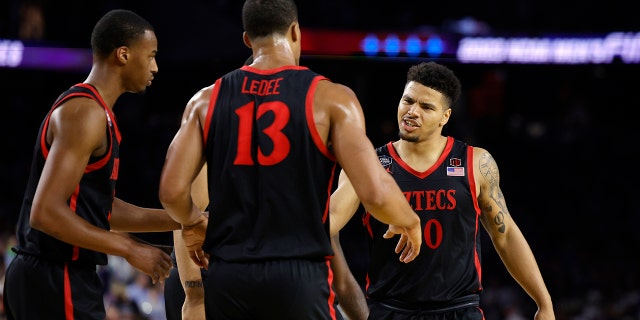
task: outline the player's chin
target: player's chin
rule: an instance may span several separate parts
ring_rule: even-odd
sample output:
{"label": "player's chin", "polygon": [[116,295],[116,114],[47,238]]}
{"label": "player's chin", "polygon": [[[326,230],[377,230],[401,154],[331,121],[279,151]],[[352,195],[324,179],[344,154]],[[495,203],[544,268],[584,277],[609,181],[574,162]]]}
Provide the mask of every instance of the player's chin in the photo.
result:
{"label": "player's chin", "polygon": [[142,94],[146,93],[147,89],[150,86],[146,85],[145,86],[141,86],[135,89],[137,90],[133,91],[132,92],[140,94]]}
{"label": "player's chin", "polygon": [[419,136],[415,134],[411,134],[404,131],[400,131],[399,136],[400,139],[410,142],[416,142],[419,140]]}

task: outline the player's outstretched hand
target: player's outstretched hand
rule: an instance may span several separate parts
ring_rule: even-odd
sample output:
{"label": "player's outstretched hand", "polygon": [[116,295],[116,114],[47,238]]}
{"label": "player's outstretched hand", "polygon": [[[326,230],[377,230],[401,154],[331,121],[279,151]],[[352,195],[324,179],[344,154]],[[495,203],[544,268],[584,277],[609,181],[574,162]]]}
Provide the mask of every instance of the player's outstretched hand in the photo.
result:
{"label": "player's outstretched hand", "polygon": [[173,265],[171,257],[164,251],[151,245],[136,241],[132,247],[129,255],[125,257],[130,265],[151,277],[153,284],[164,281],[164,279],[168,278]]}
{"label": "player's outstretched hand", "polygon": [[202,250],[202,246],[205,238],[208,221],[207,216],[203,215],[194,223],[187,226],[183,225],[182,230],[182,236],[186,247],[191,259],[193,260],[195,264],[202,268],[208,269],[209,259],[209,255]]}
{"label": "player's outstretched hand", "polygon": [[407,228],[394,225],[389,225],[388,229],[383,236],[386,240],[392,238],[396,235],[400,235],[400,238],[396,246],[395,251],[397,253],[401,253],[399,260],[402,262],[407,263],[413,261],[418,255],[420,251],[422,240],[422,234],[420,224],[418,223],[415,225]]}

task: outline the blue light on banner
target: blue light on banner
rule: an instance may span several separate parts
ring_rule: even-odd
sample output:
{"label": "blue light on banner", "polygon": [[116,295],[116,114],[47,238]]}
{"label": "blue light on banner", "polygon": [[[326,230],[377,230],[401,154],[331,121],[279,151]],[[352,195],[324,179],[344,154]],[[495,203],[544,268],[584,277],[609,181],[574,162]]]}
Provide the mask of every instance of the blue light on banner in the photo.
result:
{"label": "blue light on banner", "polygon": [[368,35],[363,39],[362,44],[362,49],[366,56],[373,56],[377,54],[379,50],[379,40],[376,35]]}
{"label": "blue light on banner", "polygon": [[452,54],[455,52],[446,52],[447,46],[445,40],[437,34],[423,35],[414,34],[400,35],[391,33],[389,34],[368,34],[360,40],[360,47],[363,53],[367,56],[375,56],[382,55],[390,57],[398,57],[402,55],[413,58],[424,56],[436,58],[440,57],[445,54]]}
{"label": "blue light on banner", "polygon": [[400,52],[401,47],[400,43],[401,44],[400,40],[397,35],[392,34],[392,35],[387,36],[384,42],[384,47],[385,53],[389,56],[397,56]]}
{"label": "blue light on banner", "polygon": [[439,57],[444,51],[444,44],[441,38],[436,35],[431,37],[426,41],[426,51],[429,55],[430,56],[435,57]]}
{"label": "blue light on banner", "polygon": [[408,36],[405,42],[405,50],[408,56],[413,57],[419,56],[421,52],[422,46],[422,42],[420,38],[414,35],[409,35],[411,36]]}

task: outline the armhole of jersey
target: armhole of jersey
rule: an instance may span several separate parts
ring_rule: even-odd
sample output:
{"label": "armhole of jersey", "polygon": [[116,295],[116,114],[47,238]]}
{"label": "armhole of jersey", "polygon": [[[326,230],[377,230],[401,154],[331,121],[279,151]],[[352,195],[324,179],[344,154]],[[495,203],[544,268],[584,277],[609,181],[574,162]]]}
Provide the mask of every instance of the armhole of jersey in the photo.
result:
{"label": "armhole of jersey", "polygon": [[313,106],[314,97],[319,80],[329,80],[323,76],[316,76],[312,81],[308,90],[305,103],[305,112],[308,126],[312,139],[319,150],[322,153],[328,158],[333,161],[336,161],[335,155],[330,151],[328,147],[322,140],[317,130],[314,119]]}
{"label": "armhole of jersey", "polygon": [[67,101],[74,97],[85,97],[93,99],[95,98],[89,94],[85,93],[75,92],[77,93],[71,93],[63,97],[61,97],[56,101],[54,103],[47,115],[44,123],[42,127],[42,130],[40,138],[40,145],[43,158],[47,159],[49,151],[49,145],[46,139],[50,119],[55,109],[60,106],[63,102]]}
{"label": "armhole of jersey", "polygon": [[94,97],[93,97],[105,110],[107,117],[108,124],[112,124],[119,144],[121,140],[121,134],[118,127],[117,123],[116,118],[112,111],[108,106],[99,93],[96,88],[88,84],[82,83],[77,85],[78,86],[85,88],[89,90],[93,93]]}
{"label": "armhole of jersey", "polygon": [[43,158],[46,160],[48,156],[49,148],[48,144],[46,140],[46,134],[48,129],[49,121],[53,112],[53,111],[57,105],[55,107],[50,110],[42,127],[41,135],[40,140],[40,146]]}
{"label": "armhole of jersey", "polygon": [[209,103],[207,113],[205,120],[203,131],[203,147],[206,147],[208,137],[208,133],[210,129],[212,118],[213,111],[216,104],[220,88],[221,82],[221,77],[215,82]]}
{"label": "armhole of jersey", "polygon": [[477,197],[477,191],[475,178],[474,163],[474,150],[473,146],[467,146],[467,166],[468,178],[469,186],[473,201],[474,207],[478,216],[481,214]]}

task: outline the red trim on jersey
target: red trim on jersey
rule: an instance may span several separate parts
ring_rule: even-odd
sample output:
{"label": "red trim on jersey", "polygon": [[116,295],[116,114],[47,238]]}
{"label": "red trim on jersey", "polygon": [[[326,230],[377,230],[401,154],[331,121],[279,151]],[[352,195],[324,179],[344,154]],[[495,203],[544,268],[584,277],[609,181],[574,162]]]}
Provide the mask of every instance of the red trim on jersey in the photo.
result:
{"label": "red trim on jersey", "polygon": [[[88,173],[95,170],[102,168],[105,164],[107,164],[110,159],[112,151],[113,142],[111,142],[111,137],[108,138],[111,143],[110,143],[108,152],[99,161],[89,164],[85,167],[84,173]],[[116,165],[117,167],[117,164],[113,164]]]}
{"label": "red trim on jersey", "polygon": [[332,287],[333,287],[333,272],[331,267],[330,260],[326,260],[326,263],[328,271],[328,276],[327,280],[328,282],[329,292],[328,305],[331,317],[331,319],[336,319],[336,311],[334,307],[335,301],[335,297],[336,295]]}
{"label": "red trim on jersey", "polygon": [[112,111],[105,102],[99,93],[96,88],[91,85],[83,83],[79,83],[81,84],[77,84],[77,86],[83,87],[88,89],[94,93],[98,100],[98,101],[105,109],[113,124],[118,142],[119,144],[121,140],[121,135],[119,130],[118,127],[115,116]]}
{"label": "red trim on jersey", "polygon": [[[98,99],[97,101],[105,111],[108,123],[112,123],[119,144],[121,140],[121,135],[116,122],[115,116],[94,87],[90,85],[82,83],[74,85],[76,86],[86,88],[94,93],[95,97],[89,94],[83,93],[73,93],[66,96],[52,106],[51,110],[44,123],[40,140],[41,149],[45,160],[47,159],[49,151],[46,140],[46,134],[48,130],[49,121],[54,110],[64,102],[75,97],[85,97],[93,100]],[[108,153],[99,161],[88,165],[83,172],[86,173],[96,170],[104,166],[108,162],[111,155],[113,144],[111,140],[111,134],[107,137],[110,141]]]}
{"label": "red trim on jersey", "polygon": [[305,111],[307,122],[310,132],[313,141],[320,151],[328,158],[333,161],[336,161],[335,155],[332,153],[324,142],[319,134],[314,120],[313,105],[314,97],[318,82],[322,80],[329,80],[323,76],[316,76],[312,81],[308,90],[305,103]]}
{"label": "red trim on jersey", "polygon": [[64,297],[65,319],[68,320],[72,320],[74,319],[72,295],[71,291],[71,287],[69,275],[68,265],[69,264],[65,263],[64,270]]}
{"label": "red trim on jersey", "polygon": [[368,292],[368,289],[370,285],[370,280],[368,272],[366,273],[365,284],[365,293]]}
{"label": "red trim on jersey", "polygon": [[209,132],[212,119],[212,116],[217,99],[220,90],[221,82],[221,77],[215,81],[209,104],[203,130],[203,143],[205,147],[206,145],[208,136],[208,132]]}
{"label": "red trim on jersey", "polygon": [[[80,187],[81,186],[77,185],[76,188],[71,196],[69,201],[69,205],[70,209],[74,212],[76,212],[77,206],[77,199],[80,191]],[[79,247],[75,246],[73,248],[72,262],[78,260],[79,256]]]}
{"label": "red trim on jersey", "polygon": [[399,156],[397,152],[393,146],[392,142],[387,143],[387,146],[389,153],[392,157],[403,169],[419,178],[423,179],[428,176],[436,170],[445,160],[449,154],[453,146],[454,142],[454,137],[447,137],[447,142],[443,151],[437,161],[429,168],[423,172],[419,172],[411,167]]}
{"label": "red trim on jersey", "polygon": [[256,68],[248,65],[244,65],[239,69],[241,70],[250,72],[262,75],[269,75],[277,73],[286,70],[308,70],[308,67],[290,65],[286,66],[282,66],[274,69],[267,69],[265,70]]}
{"label": "red trim on jersey", "polygon": [[[481,212],[477,199],[476,184],[474,176],[474,161],[473,146],[467,146],[467,162],[466,167],[467,167],[470,190],[476,214],[475,223],[475,228],[474,239],[478,239],[479,225],[479,219]],[[477,243],[474,243],[474,262],[480,288],[481,290],[482,284],[482,269],[478,251],[477,250]]]}
{"label": "red trim on jersey", "polygon": [[329,215],[330,204],[330,200],[333,187],[333,183],[335,178],[335,171],[337,167],[337,166],[334,162],[334,165],[331,170],[331,176],[330,180],[328,184],[327,193],[328,196],[325,205],[325,209],[323,213],[322,220],[323,224],[324,223],[326,222]]}
{"label": "red trim on jersey", "polygon": [[368,212],[365,212],[365,213],[362,218],[363,225],[366,229],[367,232],[371,238],[373,238],[373,234],[370,222],[371,216],[372,215]]}
{"label": "red trim on jersey", "polygon": [[85,93],[74,93],[66,96],[64,98],[53,105],[47,117],[43,126],[41,135],[40,140],[41,149],[44,157],[46,159],[49,151],[46,140],[46,134],[48,130],[48,126],[51,116],[53,112],[59,105],[73,97],[85,97],[93,99],[93,96]]}
{"label": "red trim on jersey", "polygon": [[46,119],[41,133],[40,141],[41,149],[43,157],[45,160],[47,159],[49,150],[47,144],[46,139],[46,135],[49,122],[53,108],[57,107],[57,103],[52,109]]}

